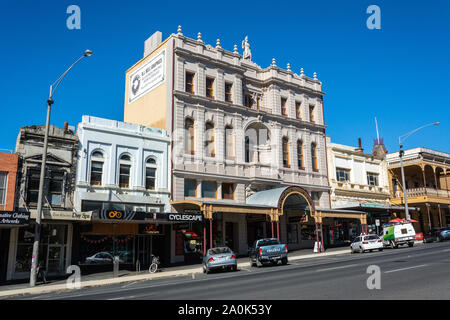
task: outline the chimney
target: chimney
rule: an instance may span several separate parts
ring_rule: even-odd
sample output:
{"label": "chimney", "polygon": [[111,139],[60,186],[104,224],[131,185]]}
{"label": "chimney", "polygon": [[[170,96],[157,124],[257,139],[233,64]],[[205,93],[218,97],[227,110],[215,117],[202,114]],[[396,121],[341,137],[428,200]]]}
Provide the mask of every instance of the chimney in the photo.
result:
{"label": "chimney", "polygon": [[361,138],[358,138],[358,149],[357,147],[356,151],[359,152],[363,153],[362,143],[361,142]]}
{"label": "chimney", "polygon": [[68,122],[64,122],[64,132],[67,133],[68,131]]}
{"label": "chimney", "polygon": [[374,140],[374,146],[372,150],[372,155],[375,156],[383,158],[385,158],[385,157],[388,152],[384,144],[384,142],[382,138],[378,138]]}

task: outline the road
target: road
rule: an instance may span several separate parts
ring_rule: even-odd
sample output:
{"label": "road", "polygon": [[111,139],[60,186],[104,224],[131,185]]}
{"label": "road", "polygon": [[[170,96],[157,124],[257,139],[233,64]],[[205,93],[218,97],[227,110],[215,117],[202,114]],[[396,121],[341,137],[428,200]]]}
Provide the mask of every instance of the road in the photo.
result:
{"label": "road", "polygon": [[[418,245],[412,248],[387,249],[382,252],[376,252],[360,254],[345,254],[306,260],[293,261],[286,265],[270,266],[259,268],[242,268],[235,272],[221,272],[162,279],[76,290],[32,296],[17,297],[13,299],[50,300],[166,300],[203,300],[214,299],[239,300],[243,299],[256,300],[272,300],[285,299],[289,300],[326,299],[402,299],[450,299],[450,242]],[[374,265],[380,268],[380,289],[368,289],[367,282],[372,275],[367,272],[368,267]]]}

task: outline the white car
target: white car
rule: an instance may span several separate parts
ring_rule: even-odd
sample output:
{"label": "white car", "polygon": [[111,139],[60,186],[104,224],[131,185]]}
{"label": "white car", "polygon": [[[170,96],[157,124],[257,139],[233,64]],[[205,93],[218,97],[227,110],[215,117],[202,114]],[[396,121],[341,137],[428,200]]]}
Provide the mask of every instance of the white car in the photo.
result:
{"label": "white car", "polygon": [[366,251],[371,251],[375,250],[382,251],[383,249],[383,241],[376,235],[362,235],[360,236],[355,238],[351,245],[350,244],[351,253],[359,252],[362,253]]}

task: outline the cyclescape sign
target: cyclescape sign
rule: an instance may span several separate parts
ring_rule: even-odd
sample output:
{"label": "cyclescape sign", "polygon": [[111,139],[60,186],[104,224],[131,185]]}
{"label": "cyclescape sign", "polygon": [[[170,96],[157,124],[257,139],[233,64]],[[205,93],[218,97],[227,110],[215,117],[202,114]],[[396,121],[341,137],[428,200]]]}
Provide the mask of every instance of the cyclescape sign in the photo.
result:
{"label": "cyclescape sign", "polygon": [[129,76],[129,84],[128,101],[130,104],[137,100],[145,94],[154,89],[165,81],[165,49],[158,54],[154,57],[149,60]]}

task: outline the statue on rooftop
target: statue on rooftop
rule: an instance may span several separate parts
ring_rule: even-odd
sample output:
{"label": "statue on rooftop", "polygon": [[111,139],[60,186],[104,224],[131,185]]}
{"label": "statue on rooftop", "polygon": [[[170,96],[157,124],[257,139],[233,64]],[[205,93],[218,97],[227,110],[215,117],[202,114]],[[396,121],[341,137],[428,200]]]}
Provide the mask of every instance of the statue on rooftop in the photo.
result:
{"label": "statue on rooftop", "polygon": [[250,44],[248,42],[248,36],[246,36],[244,41],[242,41],[242,48],[244,49],[243,56],[244,59],[251,60],[251,55]]}

